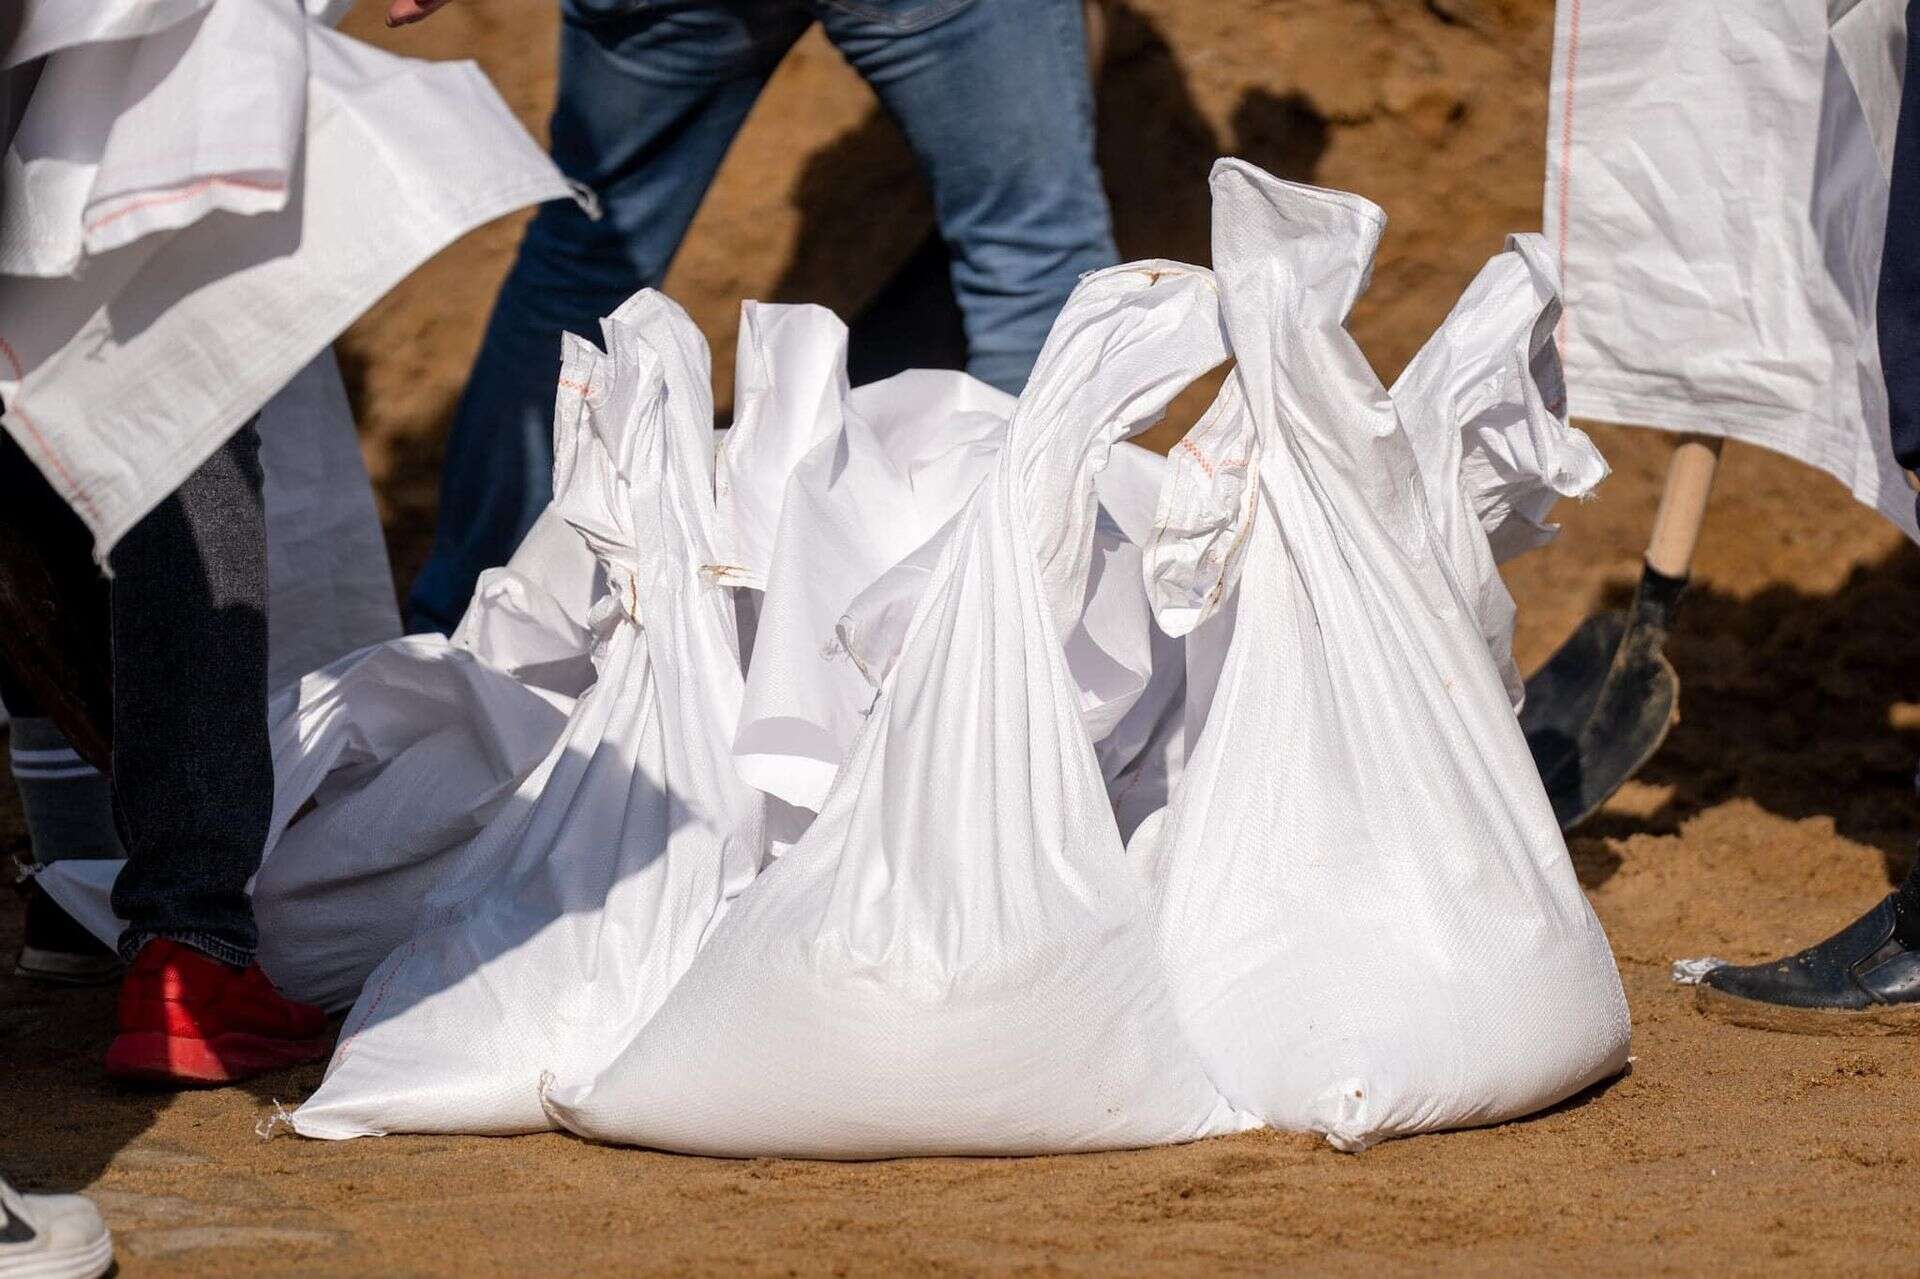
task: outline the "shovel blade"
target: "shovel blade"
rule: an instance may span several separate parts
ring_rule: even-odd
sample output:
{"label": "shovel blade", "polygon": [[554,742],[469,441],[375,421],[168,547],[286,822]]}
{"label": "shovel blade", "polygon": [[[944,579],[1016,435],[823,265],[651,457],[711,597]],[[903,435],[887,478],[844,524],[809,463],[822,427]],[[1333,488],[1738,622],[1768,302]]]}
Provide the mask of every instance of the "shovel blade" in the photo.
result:
{"label": "shovel blade", "polygon": [[1577,749],[1579,732],[1591,716],[1628,628],[1628,616],[1617,610],[1590,615],[1528,680],[1519,720],[1542,779],[1559,773]]}
{"label": "shovel blade", "polygon": [[1645,566],[1630,610],[1591,615],[1528,682],[1520,723],[1562,831],[1570,830],[1591,815],[1657,753],[1678,713],[1679,681],[1663,651],[1686,581]]}
{"label": "shovel blade", "polygon": [[1588,718],[1573,739],[1573,749],[1562,756],[1553,771],[1542,776],[1556,816],[1563,830],[1570,830],[1592,815],[1657,753],[1678,716],[1679,682],[1675,670],[1656,644],[1638,642],[1631,628],[1623,640]]}

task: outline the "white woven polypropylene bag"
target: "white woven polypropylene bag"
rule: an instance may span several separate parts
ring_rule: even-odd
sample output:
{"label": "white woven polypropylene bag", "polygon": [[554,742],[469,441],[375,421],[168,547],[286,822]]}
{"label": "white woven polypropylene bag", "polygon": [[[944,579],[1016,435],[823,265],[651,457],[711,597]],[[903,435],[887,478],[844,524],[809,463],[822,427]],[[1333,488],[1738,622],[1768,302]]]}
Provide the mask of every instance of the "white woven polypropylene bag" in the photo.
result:
{"label": "white woven polypropylene bag", "polygon": [[1470,607],[1516,708],[1524,696],[1524,682],[1511,652],[1516,609],[1495,565],[1552,541],[1558,529],[1544,520],[1559,498],[1585,496],[1608,474],[1606,463],[1586,435],[1566,422],[1565,388],[1552,332],[1561,315],[1557,271],[1541,235],[1510,235],[1505,248],[1478,273],[1447,318],[1395,382],[1390,394],[1420,467],[1430,516],[1459,590]]}
{"label": "white woven polypropylene bag", "polygon": [[[869,621],[887,628],[886,648],[894,648],[940,551],[939,534],[995,465],[1016,400],[960,372],[917,369],[849,391],[846,373],[846,328],[821,307],[743,304],[736,391],[738,417],[719,448],[716,483],[727,584],[753,590],[751,658],[735,753],[743,777],[806,816],[817,810],[863,724],[874,694],[871,683],[836,637],[845,613],[858,598]],[[1140,543],[1150,527],[1165,460],[1124,442],[1098,480],[1103,517],[1095,523],[1093,564],[1083,608],[1067,639],[1067,656],[1105,775],[1129,816],[1166,789],[1155,782],[1143,737],[1175,694],[1139,581]],[[1166,697],[1131,712],[1155,674]]]}
{"label": "white woven polypropylene bag", "polygon": [[1083,605],[1096,517],[1094,478],[1114,440],[1150,423],[1176,391],[1225,356],[1210,274],[1171,263],[1139,263],[1086,278],[1054,327],[992,473],[955,520],[888,671],[863,730],[808,833],[739,897],[663,1007],[604,1071],[556,1082],[547,1099],[555,1119],[582,1135],[702,1153],[850,1158],[913,1154],[1067,1151],[1158,1144],[1244,1127],[1248,1121],[1222,1102],[1175,1026],[1135,867],[1125,858],[1062,643]]}
{"label": "white woven polypropylene bag", "polygon": [[1565,274],[1567,317],[1559,332],[1574,415],[1585,419],[1732,438],[1770,448],[1826,471],[1913,538],[1920,539],[1910,482],[1893,455],[1875,317],[1908,32],[1904,0],[1835,0],[1756,5],[1746,0],[1585,0],[1557,5],[1548,113],[1544,216]]}
{"label": "white woven polypropylene bag", "polygon": [[761,798],[738,780],[729,749],[743,684],[730,591],[714,581],[712,412],[705,345],[682,310],[648,290],[604,321],[606,356],[579,339],[568,339],[556,429],[555,507],[591,546],[604,571],[605,591],[591,618],[597,681],[580,697],[552,750],[476,841],[496,851],[469,863],[486,873],[437,887],[428,908],[443,920],[405,943],[369,978],[320,1089],[292,1117],[306,1136],[341,1137],[393,1131],[517,1132],[546,1127],[537,1086],[542,1073],[590,1074],[643,1025],[685,967],[728,896],[745,885],[764,855]]}
{"label": "white woven polypropylene bag", "polygon": [[1488,647],[1434,527],[1420,467],[1393,403],[1342,326],[1366,279],[1384,217],[1362,198],[1281,182],[1239,162],[1221,161],[1213,175],[1215,262],[1241,389],[1259,452],[1255,503],[1221,668],[1200,684],[1205,723],[1166,811],[1135,838],[1154,887],[1156,924],[1183,1028],[1228,1100],[1278,1127],[1319,1132],[1345,1150],[1419,1130],[1500,1120],[1544,1107],[1625,1065],[1628,1013],[1607,941],[1582,894]]}

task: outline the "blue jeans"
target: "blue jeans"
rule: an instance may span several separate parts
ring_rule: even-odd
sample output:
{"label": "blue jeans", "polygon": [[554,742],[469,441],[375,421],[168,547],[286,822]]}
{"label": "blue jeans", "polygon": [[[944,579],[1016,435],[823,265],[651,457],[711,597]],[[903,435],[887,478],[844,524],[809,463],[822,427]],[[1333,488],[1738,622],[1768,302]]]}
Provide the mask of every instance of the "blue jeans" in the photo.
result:
{"label": "blue jeans", "polygon": [[464,611],[480,571],[504,563],[550,498],[551,422],[562,332],[597,335],[597,321],[642,287],[658,286],[734,136],[781,58],[815,20],[901,126],[929,181],[940,232],[950,249],[954,290],[964,316],[970,373],[1011,392],[1020,390],[1060,308],[1081,274],[1116,261],[1109,212],[1094,160],[1092,104],[1080,0],[563,0],[559,92],[550,132],[558,167],[595,191],[604,215],[596,223],[570,203],[549,203],[535,216],[504,285],[449,435],[435,544],[408,602],[411,628],[448,630]]}

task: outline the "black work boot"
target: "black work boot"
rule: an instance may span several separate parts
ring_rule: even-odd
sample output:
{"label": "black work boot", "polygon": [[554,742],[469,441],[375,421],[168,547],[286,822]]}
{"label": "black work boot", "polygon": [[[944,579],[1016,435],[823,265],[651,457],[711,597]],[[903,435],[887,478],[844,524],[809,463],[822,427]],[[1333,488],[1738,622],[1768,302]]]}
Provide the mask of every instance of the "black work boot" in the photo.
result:
{"label": "black work boot", "polygon": [[1721,967],[1704,975],[1696,989],[1696,1008],[1717,1019],[1739,1025],[1800,1033],[1849,1035],[1920,1034],[1920,923],[1903,890],[1890,895],[1839,933],[1798,954],[1757,965]]}

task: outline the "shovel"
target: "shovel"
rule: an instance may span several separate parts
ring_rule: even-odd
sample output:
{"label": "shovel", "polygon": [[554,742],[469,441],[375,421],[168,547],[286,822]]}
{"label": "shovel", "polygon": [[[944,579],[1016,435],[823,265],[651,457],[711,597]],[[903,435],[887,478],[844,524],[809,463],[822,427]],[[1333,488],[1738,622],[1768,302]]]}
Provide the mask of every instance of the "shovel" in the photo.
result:
{"label": "shovel", "polygon": [[1686,436],[1674,451],[1633,603],[1626,612],[1611,611],[1590,616],[1528,681],[1520,723],[1562,830],[1570,830],[1590,816],[1657,752],[1678,716],[1679,680],[1663,649],[1685,587],[1722,447],[1719,437]]}

